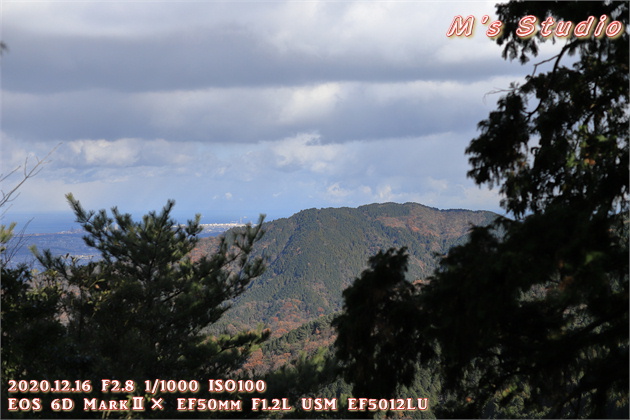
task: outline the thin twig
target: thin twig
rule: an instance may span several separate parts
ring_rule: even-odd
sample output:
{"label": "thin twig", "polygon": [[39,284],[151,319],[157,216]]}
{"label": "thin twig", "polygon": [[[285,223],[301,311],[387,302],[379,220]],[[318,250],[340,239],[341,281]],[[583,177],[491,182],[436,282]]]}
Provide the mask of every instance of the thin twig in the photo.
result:
{"label": "thin twig", "polygon": [[[0,190],[1,197],[0,198],[0,208],[15,200],[19,196],[18,190],[27,180],[37,175],[42,170],[44,165],[51,162],[47,160],[51,155],[62,143],[59,143],[42,159],[35,157],[37,163],[29,169],[29,157],[27,156],[24,163],[22,179],[6,193],[2,190]],[[6,175],[0,174],[0,183],[4,182],[11,176],[17,172],[22,166],[21,164]],[[5,209],[1,216],[5,214],[8,209]]]}

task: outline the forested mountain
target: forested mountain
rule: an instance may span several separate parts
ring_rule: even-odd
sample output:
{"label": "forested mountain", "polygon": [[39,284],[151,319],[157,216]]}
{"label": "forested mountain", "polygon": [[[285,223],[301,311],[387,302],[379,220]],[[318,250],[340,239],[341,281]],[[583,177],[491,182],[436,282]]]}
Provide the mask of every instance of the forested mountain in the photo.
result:
{"label": "forested mountain", "polygon": [[[488,211],[440,210],[415,203],[398,204],[385,203],[368,205],[357,208],[333,208],[304,210],[288,218],[279,219],[264,224],[265,235],[255,248],[255,254],[264,256],[268,265],[266,272],[252,283],[248,290],[239,298],[216,327],[236,330],[245,327],[255,328],[260,322],[270,327],[274,336],[279,336],[313,319],[341,310],[342,291],[365,269],[369,258],[380,250],[392,247],[407,247],[409,254],[409,280],[418,280],[428,277],[436,265],[436,254],[444,254],[453,246],[462,243],[472,225],[488,225],[497,215]],[[195,251],[197,255],[212,252],[215,242],[211,237],[201,240]]]}

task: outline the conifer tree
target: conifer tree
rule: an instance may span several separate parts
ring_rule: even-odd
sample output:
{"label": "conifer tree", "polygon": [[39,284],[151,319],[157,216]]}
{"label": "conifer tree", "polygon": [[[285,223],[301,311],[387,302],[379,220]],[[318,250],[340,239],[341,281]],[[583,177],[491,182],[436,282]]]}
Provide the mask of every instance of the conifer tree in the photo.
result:
{"label": "conifer tree", "polygon": [[70,193],[67,197],[80,224],[86,232],[85,243],[99,251],[99,258],[86,264],[60,257],[53,257],[48,250],[36,256],[44,267],[43,278],[58,285],[64,290],[60,311],[70,345],[66,350],[66,357],[72,360],[72,370],[64,372],[68,378],[93,379],[98,385],[103,378],[134,380],[140,389],[135,394],[143,396],[144,380],[167,379],[204,381],[229,377],[245,360],[253,348],[268,337],[269,331],[251,331],[232,335],[208,336],[204,330],[217,321],[229,307],[231,300],[243,292],[251,280],[264,272],[263,259],[250,257],[254,245],[263,235],[261,223],[231,232],[220,239],[214,253],[194,260],[189,257],[198,240],[200,216],[184,225],[178,225],[170,215],[175,202],[169,201],[160,213],[150,212],[139,221],[113,207],[110,217],[106,211],[86,211]]}
{"label": "conifer tree", "polygon": [[341,362],[345,381],[352,383],[355,395],[359,397],[393,397],[398,383],[410,383],[415,372],[414,346],[409,346],[408,338],[414,331],[416,327],[412,321],[416,313],[416,309],[410,299],[413,294],[413,286],[404,279],[407,270],[408,256],[404,248],[399,250],[391,249],[385,252],[381,251],[369,260],[370,267],[343,292],[344,300],[344,311],[333,320],[332,324],[339,333],[335,343],[338,358]]}
{"label": "conifer tree", "polygon": [[[498,101],[498,109],[478,125],[481,133],[467,148],[472,168],[468,174],[479,184],[499,185],[503,197],[502,205],[514,219],[499,218],[493,226],[475,229],[469,243],[451,251],[420,298],[421,316],[432,323],[422,333],[439,344],[442,369],[454,396],[452,408],[459,415],[481,415],[493,399],[513,408],[521,405],[527,414],[575,417],[619,415],[619,407],[628,415],[628,195],[629,191],[628,148],[629,44],[627,31],[615,39],[606,37],[570,38],[563,42],[547,73],[534,71],[521,86],[515,85]],[[515,33],[519,20],[525,16],[577,22],[604,17],[628,27],[628,2],[512,2],[497,6],[498,17],[504,24],[504,57],[526,61],[537,54],[542,35],[522,39]]]}
{"label": "conifer tree", "polygon": [[[510,217],[499,217],[491,226],[474,228],[467,244],[454,248],[443,258],[429,285],[408,299],[415,302],[416,312],[402,324],[390,318],[395,327],[415,323],[406,340],[390,351],[390,372],[383,372],[390,386],[380,391],[385,395],[401,383],[407,385],[406,364],[398,355],[409,354],[409,342],[423,364],[437,362],[443,381],[444,402],[433,408],[438,416],[473,417],[489,416],[562,417],[587,417],[628,416],[629,364],[628,273],[629,149],[628,145],[629,47],[626,29],[618,37],[570,37],[560,40],[536,35],[522,39],[516,32],[520,19],[531,14],[541,22],[550,17],[557,21],[582,22],[593,16],[596,21],[603,16],[628,28],[628,2],[513,2],[497,5],[498,20],[504,24],[503,35],[496,40],[504,47],[504,58],[519,58],[522,63],[537,55],[540,42],[560,42],[558,54],[547,61],[550,71],[542,72],[538,63],[522,85],[514,84],[498,102],[498,108],[479,124],[480,134],[467,148],[472,168],[468,174],[480,185],[500,186],[502,205]],[[374,346],[366,347],[372,354],[372,369],[379,369]],[[342,343],[340,355],[348,364],[348,343]],[[359,323],[364,312],[349,321]]]}
{"label": "conifer tree", "polygon": [[[35,378],[60,378],[64,372],[67,343],[65,339],[64,329],[59,319],[58,312],[62,291],[60,287],[54,282],[39,281],[33,277],[31,267],[24,263],[15,264],[13,260],[14,255],[23,244],[24,225],[18,232],[14,231],[17,223],[13,222],[8,225],[0,224],[0,289],[1,303],[0,324],[2,328],[0,353],[1,369],[0,379],[1,417],[6,418],[14,414],[8,411],[8,398],[17,395],[8,393],[9,380],[29,380]],[[22,165],[6,173],[0,174],[0,220],[4,219],[11,204],[19,195],[19,191],[23,184],[38,174],[48,162],[47,158],[54,152],[56,147],[42,159],[35,158],[35,163],[30,163],[27,157]],[[6,44],[0,41],[0,55],[7,49]]]}

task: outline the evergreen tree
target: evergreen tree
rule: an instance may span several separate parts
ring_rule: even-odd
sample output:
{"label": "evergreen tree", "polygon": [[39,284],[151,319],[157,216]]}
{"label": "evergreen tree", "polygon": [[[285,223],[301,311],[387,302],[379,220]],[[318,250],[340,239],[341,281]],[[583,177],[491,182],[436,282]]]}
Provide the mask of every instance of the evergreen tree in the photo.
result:
{"label": "evergreen tree", "polygon": [[[549,72],[539,72],[538,64],[522,85],[513,85],[498,102],[498,108],[479,124],[480,134],[467,149],[472,167],[468,175],[481,185],[499,186],[503,197],[502,205],[512,218],[502,217],[489,226],[474,228],[468,243],[452,249],[422,292],[408,298],[416,304],[415,325],[408,335],[422,363],[438,362],[443,379],[444,403],[434,408],[438,416],[475,417],[483,416],[628,417],[629,362],[628,345],[628,195],[629,191],[628,148],[629,44],[625,29],[617,38],[569,36],[552,59]],[[539,42],[558,42],[538,34],[523,39],[515,33],[521,17],[535,15],[540,23],[550,16],[557,21],[581,22],[606,16],[628,27],[628,2],[512,2],[497,6],[498,18],[504,25],[503,36],[496,41],[505,45],[504,57],[526,62],[538,53]],[[383,396],[397,384],[408,383],[407,364],[399,355],[409,354],[408,339],[391,348],[389,370],[382,371]],[[378,348],[358,339],[350,345],[364,346],[371,369],[379,369]],[[352,322],[360,324],[367,311],[352,315]],[[353,357],[341,352],[341,359],[352,362]],[[408,326],[408,320],[395,326]]]}
{"label": "evergreen tree", "polygon": [[[590,416],[602,417],[615,414],[615,406],[625,406],[624,416],[628,414],[628,113],[628,36],[625,30],[619,38],[569,38],[554,58],[550,72],[530,75],[522,86],[514,86],[498,103],[498,109],[478,125],[481,133],[467,148],[472,168],[469,174],[478,184],[500,185],[503,206],[515,219],[502,218],[491,226],[476,229],[468,243],[451,251],[420,298],[421,316],[432,323],[423,333],[439,342],[441,364],[449,388],[453,390],[453,411],[461,415],[482,415],[489,401],[496,399],[506,405],[522,400],[527,414],[577,417]],[[528,3],[513,2],[497,6],[498,17],[505,24],[504,35],[498,42],[505,45],[504,56],[525,62],[537,53],[541,35],[524,40],[515,34],[520,18],[532,14],[541,22],[548,17],[575,23],[604,15],[628,25],[628,2]],[[571,66],[564,64],[566,55],[577,55]]]}
{"label": "evergreen tree", "polygon": [[8,398],[22,397],[24,395],[9,392],[9,380],[19,381],[24,380],[43,379],[54,381],[64,377],[67,368],[71,367],[67,355],[68,344],[63,326],[58,317],[62,289],[55,284],[39,283],[33,278],[29,267],[23,264],[16,267],[10,268],[3,264],[1,268],[0,279],[2,302],[1,306],[2,344],[0,352],[1,358],[0,396],[2,400],[0,417],[7,418],[15,416],[22,417],[29,417],[33,414],[28,411],[22,414],[8,411]]}
{"label": "evergreen tree", "polygon": [[398,250],[391,249],[385,252],[381,251],[369,260],[369,266],[355,282],[343,292],[344,300],[344,311],[331,322],[339,333],[335,343],[338,358],[341,362],[345,380],[353,385],[354,396],[362,397],[392,397],[398,383],[410,383],[415,372],[414,346],[409,345],[409,338],[415,331],[416,326],[414,322],[416,309],[410,299],[413,294],[413,285],[405,280],[408,258],[405,248]]}
{"label": "evergreen tree", "polygon": [[[1,408],[0,417],[6,418],[11,414],[8,410],[8,398],[17,396],[8,392],[9,380],[29,380],[35,378],[54,380],[63,376],[64,368],[68,367],[65,349],[67,348],[63,326],[59,319],[59,312],[62,290],[55,282],[48,282],[33,278],[32,268],[25,264],[13,264],[12,259],[22,244],[25,227],[16,232],[14,228],[18,225],[14,222],[8,225],[0,224],[0,287],[1,305],[0,320],[2,326],[0,356],[1,364],[0,387]],[[19,194],[19,190],[24,183],[38,174],[48,162],[47,158],[54,152],[56,147],[42,159],[35,158],[35,163],[30,163],[27,157],[22,165],[6,173],[0,174],[0,221],[4,218],[9,207]],[[0,41],[0,55],[7,50],[6,44]]]}
{"label": "evergreen tree", "polygon": [[[62,377],[69,379],[90,379],[98,386],[101,379],[133,379],[138,387],[135,395],[144,395],[144,381],[150,379],[200,380],[204,382],[209,378],[226,378],[239,368],[254,347],[268,337],[268,331],[252,331],[232,335],[208,336],[204,330],[219,319],[230,306],[230,301],[243,292],[251,280],[262,273],[264,266],[261,258],[251,258],[252,247],[263,235],[261,223],[228,234],[220,240],[214,253],[193,261],[189,255],[196,243],[200,232],[199,215],[185,226],[176,224],[170,215],[174,202],[170,200],[160,213],[150,212],[139,222],[113,208],[111,218],[104,209],[96,213],[87,211],[69,194],[68,199],[80,224],[87,233],[83,240],[100,252],[100,258],[87,264],[61,257],[53,257],[50,252],[35,253],[45,269],[39,279],[63,291],[56,314],[62,319],[67,343],[63,353],[69,361]],[[142,413],[142,415],[176,415],[174,411]],[[173,403],[166,408],[175,409]]]}

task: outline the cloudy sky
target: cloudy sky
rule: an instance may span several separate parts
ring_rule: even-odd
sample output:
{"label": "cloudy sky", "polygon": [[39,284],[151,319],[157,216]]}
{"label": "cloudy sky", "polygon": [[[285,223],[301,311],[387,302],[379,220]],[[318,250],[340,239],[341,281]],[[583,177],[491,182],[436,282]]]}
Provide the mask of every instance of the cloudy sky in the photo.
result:
{"label": "cloudy sky", "polygon": [[[493,110],[500,95],[491,93],[523,78],[532,68],[501,60],[501,48],[485,36],[481,16],[495,17],[494,2],[274,1],[2,1],[1,38],[10,49],[2,55],[1,164],[3,173],[56,147],[44,169],[24,186],[8,213],[70,211],[63,195],[71,191],[88,209],[116,207],[137,214],[162,207],[169,198],[176,199],[176,215],[204,214],[204,221],[252,219],[265,212],[271,220],[308,208],[355,206],[377,202],[416,202],[439,208],[499,209],[497,191],[478,187],[465,176],[469,166],[463,149],[477,134],[476,125]],[[445,33],[456,15],[475,15],[478,20],[474,37],[448,39]]]}

